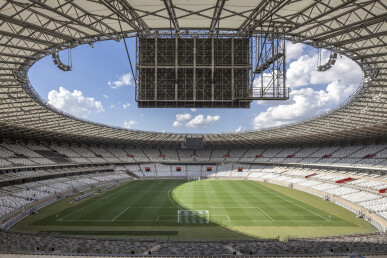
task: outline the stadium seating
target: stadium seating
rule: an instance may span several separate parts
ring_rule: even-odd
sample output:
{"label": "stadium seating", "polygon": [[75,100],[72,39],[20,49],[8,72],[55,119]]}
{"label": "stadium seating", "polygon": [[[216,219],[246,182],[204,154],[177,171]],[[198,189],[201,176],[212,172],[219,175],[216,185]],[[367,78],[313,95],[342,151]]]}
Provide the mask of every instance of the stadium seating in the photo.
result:
{"label": "stadium seating", "polygon": [[370,167],[379,168],[383,168],[387,166],[387,152],[385,144],[376,145],[360,146],[297,148],[255,149],[222,149],[200,150],[193,151],[189,150],[157,149],[137,149],[110,147],[101,147],[93,146],[89,147],[76,145],[68,146],[63,146],[53,145],[47,146],[43,145],[2,143],[0,146],[0,167],[52,165],[66,163],[82,164],[113,163],[160,162],[193,162],[204,163],[208,161],[220,163],[221,162],[231,163],[246,162],[250,163],[291,164],[297,163],[304,164],[327,165],[341,167],[356,167],[365,168]]}
{"label": "stadium seating", "polygon": [[[125,173],[119,172],[101,172],[103,173],[87,174],[89,175],[72,176],[61,178],[43,180],[21,184],[9,191],[2,192],[0,196],[0,219],[21,208],[27,205],[45,198],[76,188],[89,185],[96,185],[100,182],[114,181],[126,179],[130,179],[131,177]],[[25,173],[29,175],[29,172]]]}
{"label": "stadium seating", "polygon": [[225,155],[228,155],[229,150],[223,149],[214,149],[212,152],[210,161],[220,162],[225,160]]}
{"label": "stadium seating", "polygon": [[[44,168],[44,166],[56,164],[53,160],[31,152],[47,151],[55,151],[74,163],[85,164],[114,163],[110,168],[114,168],[115,172],[101,172],[94,174],[61,177],[30,182],[18,185],[0,187],[0,218],[4,218],[40,200],[44,200],[76,188],[80,188],[95,185],[102,183],[130,179],[127,170],[140,178],[198,177],[217,178],[240,178],[272,182],[289,186],[316,190],[322,192],[321,197],[329,195],[337,197],[357,205],[382,218],[387,219],[387,206],[386,195],[378,191],[387,188],[387,177],[380,174],[373,174],[357,172],[349,170],[343,171],[313,168],[298,168],[287,166],[286,163],[347,165],[352,166],[383,166],[387,161],[384,155],[385,145],[339,147],[305,148],[251,149],[229,150],[225,149],[201,150],[135,149],[129,149],[110,147],[69,147],[63,146],[21,145],[17,147],[4,144],[0,149],[4,154],[2,166],[24,166],[23,171],[12,171],[6,170],[0,173],[0,183],[25,178],[34,178],[72,173],[83,170],[79,167],[61,168]],[[272,253],[279,254],[298,249],[280,244],[274,241],[269,244],[256,243],[250,245],[246,243],[240,244],[233,243],[204,245],[209,251],[198,251],[198,247],[189,243],[174,247],[175,243],[153,244],[149,249],[155,254],[163,255],[172,253],[180,255],[195,252],[199,255],[204,255],[217,253],[228,254],[233,253],[246,254],[255,253],[268,254]],[[324,247],[314,243],[312,250],[322,250]],[[22,150],[27,154],[24,158],[15,155]],[[99,164],[101,171],[109,166]],[[339,244],[327,246],[334,248],[340,248]],[[189,164],[179,164],[180,160]],[[180,167],[182,171],[176,171],[176,167]],[[372,157],[364,159],[370,153]],[[343,180],[351,177],[354,180]],[[208,167],[212,167],[211,171],[207,171]],[[256,250],[257,245],[262,249]],[[38,166],[32,170],[31,166]],[[265,166],[264,162],[271,163]],[[322,157],[329,154],[328,158]],[[339,184],[340,179],[344,183]]]}
{"label": "stadium seating", "polygon": [[155,165],[155,169],[157,173],[158,177],[170,177],[172,174],[172,169],[170,165],[165,165],[157,163]]}
{"label": "stadium seating", "polygon": [[202,174],[202,169],[201,165],[189,165],[185,166],[187,167],[187,176],[190,177],[200,177]]}
{"label": "stadium seating", "polygon": [[241,255],[270,256],[282,257],[284,255],[315,257],[324,257],[332,255],[347,256],[354,253],[371,254],[383,254],[387,249],[387,243],[385,235],[377,233],[367,234],[358,234],[347,236],[321,237],[319,238],[290,238],[286,243],[277,239],[270,239],[239,241],[231,241],[227,240],[219,241],[173,241],[139,240],[109,239],[100,238],[96,239],[65,236],[33,235],[9,232],[0,232],[0,252],[11,253],[17,250],[23,252],[41,254],[65,254],[76,253],[79,255],[98,255],[104,256],[113,254],[118,255],[126,255],[130,254],[143,256],[150,255],[167,257],[172,256],[205,256],[212,257]]}

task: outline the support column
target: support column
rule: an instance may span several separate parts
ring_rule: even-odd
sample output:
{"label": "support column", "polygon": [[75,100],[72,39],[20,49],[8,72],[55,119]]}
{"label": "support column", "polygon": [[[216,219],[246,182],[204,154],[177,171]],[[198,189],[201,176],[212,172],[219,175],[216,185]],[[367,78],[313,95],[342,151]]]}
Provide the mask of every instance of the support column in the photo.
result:
{"label": "support column", "polygon": [[175,101],[179,100],[178,99],[178,35],[176,32],[175,37]]}
{"label": "support column", "polygon": [[154,79],[155,77],[154,88],[155,86],[154,91],[154,99],[157,103],[157,90],[158,86],[157,79],[158,81],[157,70],[158,70],[157,68],[157,64],[158,48],[158,39],[156,36],[155,41],[155,74]]}
{"label": "support column", "polygon": [[230,39],[232,40],[231,45],[231,55],[232,53],[231,60],[232,64],[230,65],[232,66],[231,69],[231,100],[234,101],[235,97],[235,92],[234,75],[234,57],[235,53],[234,44],[234,36]]}
{"label": "support column", "polygon": [[197,83],[196,76],[196,39],[197,39],[195,35],[193,38],[193,101],[196,102],[196,81]]}
{"label": "support column", "polygon": [[215,56],[214,43],[214,37],[212,34],[211,39],[211,44],[212,52],[211,56],[212,60],[211,67],[212,67],[211,78],[212,79],[211,86],[212,84],[211,91],[211,97],[212,101],[214,101],[215,89],[214,81],[215,65],[214,54]]}

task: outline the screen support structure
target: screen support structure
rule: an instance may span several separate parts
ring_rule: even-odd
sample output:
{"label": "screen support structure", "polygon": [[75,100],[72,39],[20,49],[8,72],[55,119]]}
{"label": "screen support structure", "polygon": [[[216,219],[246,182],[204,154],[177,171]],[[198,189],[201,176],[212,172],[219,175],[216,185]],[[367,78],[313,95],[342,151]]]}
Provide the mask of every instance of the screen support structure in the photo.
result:
{"label": "screen support structure", "polygon": [[250,46],[251,56],[252,70],[250,74],[250,98],[256,100],[285,100],[289,99],[289,88],[286,87],[286,42],[284,36],[274,30],[270,35],[264,31],[262,29],[260,34],[253,34],[250,39],[251,48]]}
{"label": "screen support structure", "polygon": [[155,108],[165,107],[176,108],[249,108],[252,101],[257,100],[285,100],[289,98],[289,92],[285,84],[286,61],[285,38],[271,29],[270,34],[263,30],[259,33],[249,35],[229,34],[198,34],[183,33],[167,34],[159,33],[149,36],[139,36],[136,43],[136,73],[137,77],[136,90],[136,99],[138,107]]}

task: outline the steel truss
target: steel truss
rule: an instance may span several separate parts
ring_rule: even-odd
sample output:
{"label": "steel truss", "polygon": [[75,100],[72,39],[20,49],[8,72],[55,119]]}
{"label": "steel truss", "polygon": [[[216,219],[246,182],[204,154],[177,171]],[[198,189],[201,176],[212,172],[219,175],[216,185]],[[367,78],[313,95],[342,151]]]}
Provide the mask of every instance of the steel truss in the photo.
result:
{"label": "steel truss", "polygon": [[180,36],[176,34],[170,35],[166,34],[152,37],[139,37],[137,45],[137,65],[138,83],[136,87],[136,99],[139,107],[192,107],[245,108],[249,106],[252,99],[248,99],[249,95],[249,72],[251,68],[249,54],[249,38],[230,35],[218,37],[213,35]]}
{"label": "steel truss", "polygon": [[[285,37],[278,35],[269,35],[263,32],[264,33],[253,35],[251,41],[251,46],[253,69],[251,76],[251,82],[250,86],[252,90],[251,98],[262,100],[284,100],[289,99],[289,90],[286,86],[285,82],[286,70],[286,64],[285,60],[286,58]],[[259,76],[256,81],[256,75],[260,75]]]}
{"label": "steel truss", "polygon": [[[187,135],[127,130],[94,123],[76,118],[57,110],[49,105],[36,94],[29,83],[27,71],[38,60],[45,56],[63,49],[75,47],[81,44],[90,44],[103,40],[119,40],[122,36],[118,21],[119,16],[125,36],[152,35],[158,31],[179,30],[181,35],[187,33],[194,36],[198,30],[211,35],[211,29],[215,28],[214,33],[237,33],[241,36],[251,35],[263,29],[271,31],[273,27],[280,29],[287,40],[308,44],[315,47],[333,50],[355,60],[363,70],[364,76],[362,82],[354,95],[343,104],[327,113],[311,119],[290,125],[263,130],[256,130],[240,133],[206,134],[202,135],[206,147],[230,146],[235,147],[256,147],[264,145],[325,144],[351,143],[361,141],[374,142],[379,138],[386,138],[387,130],[387,26],[386,19],[387,7],[385,1],[375,0],[327,0],[315,1],[311,0],[261,1],[240,0],[217,1],[212,5],[194,5],[188,6],[183,3],[168,1],[156,1],[151,7],[138,4],[125,5],[130,1],[96,0],[58,0],[54,1],[42,0],[1,0],[0,11],[1,28],[0,33],[0,134],[2,139],[53,142],[81,142],[91,144],[172,147],[178,147]],[[171,23],[171,19],[175,21],[178,27]],[[173,12],[168,13],[166,6]]]}

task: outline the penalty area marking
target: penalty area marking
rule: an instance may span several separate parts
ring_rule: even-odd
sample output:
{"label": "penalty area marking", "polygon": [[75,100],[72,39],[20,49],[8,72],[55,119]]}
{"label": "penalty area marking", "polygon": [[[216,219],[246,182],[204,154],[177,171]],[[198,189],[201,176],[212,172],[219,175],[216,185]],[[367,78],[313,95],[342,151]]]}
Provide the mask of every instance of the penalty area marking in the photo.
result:
{"label": "penalty area marking", "polygon": [[307,211],[325,220],[325,221],[329,221],[328,219],[308,209],[298,204],[294,203],[294,202],[283,197],[279,195],[274,193],[274,192],[268,190],[261,187],[256,184],[255,185],[255,186],[261,189],[266,191],[267,192],[271,193],[271,194],[276,196],[286,201]]}
{"label": "penalty area marking", "polygon": [[113,221],[117,221],[115,220],[119,217],[129,209],[131,207],[128,207],[125,209],[115,217],[111,220]]}
{"label": "penalty area marking", "polygon": [[[112,220],[64,220],[62,221],[77,222],[112,222]],[[128,221],[148,221],[152,222],[156,220],[116,220],[113,222]]]}
{"label": "penalty area marking", "polygon": [[263,210],[259,207],[256,208],[259,209],[262,213],[266,215],[266,218],[267,216],[270,220],[275,221],[274,219]]}
{"label": "penalty area marking", "polygon": [[[59,221],[64,221],[63,218],[67,217],[76,213],[87,208],[92,205],[102,200],[107,196],[111,197],[110,196],[118,193],[123,191],[124,187],[123,188],[119,190],[116,192],[110,193],[109,195],[105,195],[101,197],[100,197],[94,202],[93,202],[90,204],[74,211],[56,220]],[[136,181],[133,183],[129,184],[129,188],[130,187],[141,181]],[[68,221],[70,220],[65,220]]]}
{"label": "penalty area marking", "polygon": [[[231,220],[228,215],[210,215],[210,217],[227,217],[228,221],[232,221]],[[211,222],[211,219],[210,220]]]}
{"label": "penalty area marking", "polygon": [[159,220],[161,216],[162,217],[177,217],[177,215],[158,215],[158,216],[155,221],[176,221],[176,219],[174,220]]}

